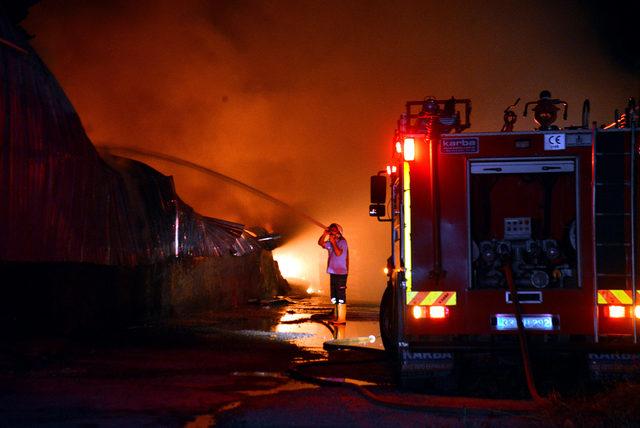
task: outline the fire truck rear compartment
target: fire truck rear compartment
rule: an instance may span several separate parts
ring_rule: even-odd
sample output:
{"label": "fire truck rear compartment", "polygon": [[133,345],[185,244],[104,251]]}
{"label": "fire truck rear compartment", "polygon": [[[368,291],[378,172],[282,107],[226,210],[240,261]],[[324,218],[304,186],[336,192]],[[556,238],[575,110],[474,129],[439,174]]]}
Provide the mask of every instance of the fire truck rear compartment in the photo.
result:
{"label": "fire truck rear compartment", "polygon": [[[407,308],[405,318],[406,335],[425,336],[427,344],[430,337],[465,334],[469,337],[480,337],[484,335],[513,336],[517,330],[512,296],[505,279],[504,266],[510,265],[524,316],[525,328],[534,334],[587,336],[593,334],[592,292],[583,290],[579,267],[580,249],[580,198],[578,194],[580,169],[577,157],[533,157],[446,159],[450,161],[466,163],[467,192],[452,192],[455,198],[467,199],[467,255],[466,259],[468,278],[451,268],[453,251],[448,246],[459,246],[449,238],[443,242],[446,256],[444,266],[449,272],[439,286],[457,293],[456,304],[446,307],[446,316],[440,319],[426,318],[414,319],[411,303]],[[443,217],[456,215],[446,202],[443,206]],[[448,187],[452,184],[448,181],[441,184]]]}
{"label": "fire truck rear compartment", "polygon": [[502,267],[508,262],[511,266],[515,284],[518,289],[573,288],[578,287],[576,227],[577,212],[576,183],[576,168],[573,159],[555,160],[533,160],[471,161],[469,167],[469,201],[471,289],[507,289]]}

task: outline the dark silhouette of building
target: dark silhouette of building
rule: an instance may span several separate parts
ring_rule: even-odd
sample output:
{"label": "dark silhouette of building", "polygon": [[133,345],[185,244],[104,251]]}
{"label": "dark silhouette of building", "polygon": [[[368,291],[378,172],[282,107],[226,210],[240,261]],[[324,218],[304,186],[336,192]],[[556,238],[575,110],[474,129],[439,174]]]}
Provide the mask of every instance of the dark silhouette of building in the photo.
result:
{"label": "dark silhouette of building", "polygon": [[3,2],[0,6],[0,274],[1,281],[0,329],[21,329],[45,321],[69,331],[76,326],[124,324],[137,319],[164,315],[196,306],[239,304],[244,299],[281,291],[286,285],[268,252],[238,224],[199,215],[176,195],[173,179],[140,162],[110,155],[100,156],[86,134],[79,117],[57,81],[28,42],[29,37],[19,24],[34,1]]}

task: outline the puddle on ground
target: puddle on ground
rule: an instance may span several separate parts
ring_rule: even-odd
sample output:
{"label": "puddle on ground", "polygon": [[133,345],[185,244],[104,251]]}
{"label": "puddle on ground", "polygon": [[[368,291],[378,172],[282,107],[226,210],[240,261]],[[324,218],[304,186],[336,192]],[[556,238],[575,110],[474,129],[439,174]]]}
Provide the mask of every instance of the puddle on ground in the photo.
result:
{"label": "puddle on ground", "polygon": [[307,298],[295,299],[286,299],[289,303],[282,307],[282,314],[277,324],[234,330],[237,334],[290,342],[303,349],[319,354],[326,355],[324,344],[328,342],[334,347],[340,344],[347,346],[356,346],[379,350],[383,349],[379,332],[378,315],[379,309],[377,305],[369,304],[347,304],[347,323],[342,325],[337,325],[330,323],[334,307],[324,297],[312,296]]}
{"label": "puddle on ground", "polygon": [[258,389],[246,390],[240,390],[236,392],[248,396],[259,396],[270,395],[279,393],[284,392],[288,392],[304,390],[309,389],[316,389],[320,386],[304,382],[296,381],[289,381],[282,384],[271,388],[262,390]]}
{"label": "puddle on ground", "polygon": [[[236,331],[237,333],[265,337],[275,340],[287,341],[315,353],[328,354],[323,345],[328,342],[336,346],[354,346],[382,350],[383,346],[380,339],[378,317],[378,305],[356,304],[347,304],[347,322],[343,325],[335,325],[330,323],[333,306],[324,298],[313,296],[308,298],[293,300],[285,308],[280,320],[270,331],[245,329]],[[308,389],[318,388],[317,385],[290,379],[281,372],[235,372],[231,375],[237,378],[248,378],[259,379],[271,379],[274,385],[263,384],[261,388],[240,388],[235,391],[246,396],[259,396]],[[200,415],[184,426],[191,428],[200,428],[214,426],[216,422],[216,415],[240,406],[241,402],[237,401],[220,408],[215,415]],[[322,379],[364,386],[377,384],[366,381],[343,377],[339,378],[329,377]],[[302,362],[310,362],[307,358]]]}
{"label": "puddle on ground", "polygon": [[249,396],[254,396],[269,395],[287,391],[294,391],[306,389],[315,389],[319,386],[310,383],[293,380],[288,376],[282,373],[272,372],[255,371],[253,372],[233,372],[232,375],[237,379],[248,381],[254,386],[260,383],[257,381],[263,381],[262,388],[257,388],[249,389],[240,387],[235,392]]}
{"label": "puddle on ground", "polygon": [[215,426],[215,420],[213,415],[207,414],[196,416],[194,420],[187,422],[184,426],[184,428],[207,428]]}
{"label": "puddle on ground", "polygon": [[274,329],[276,334],[302,348],[324,352],[323,346],[326,342],[377,349],[383,349],[380,338],[378,319],[378,305],[355,304],[347,306],[347,324],[339,325],[331,324],[330,322],[333,306],[319,297],[312,297],[295,303],[287,308],[287,312],[283,314],[279,322]]}

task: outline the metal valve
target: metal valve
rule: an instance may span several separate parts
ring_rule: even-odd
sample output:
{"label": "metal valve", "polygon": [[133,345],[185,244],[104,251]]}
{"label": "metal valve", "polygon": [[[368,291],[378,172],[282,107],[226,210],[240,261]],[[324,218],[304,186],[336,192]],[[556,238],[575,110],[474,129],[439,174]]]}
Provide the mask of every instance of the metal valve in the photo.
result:
{"label": "metal valve", "polygon": [[568,104],[564,101],[557,99],[551,98],[551,93],[547,90],[542,90],[537,101],[526,102],[523,116],[527,116],[529,105],[535,105],[532,110],[534,111],[534,119],[539,126],[539,130],[543,130],[557,129],[557,127],[553,125],[557,118],[557,113],[560,108],[556,106],[559,104],[564,105],[563,119],[567,120],[567,114]]}

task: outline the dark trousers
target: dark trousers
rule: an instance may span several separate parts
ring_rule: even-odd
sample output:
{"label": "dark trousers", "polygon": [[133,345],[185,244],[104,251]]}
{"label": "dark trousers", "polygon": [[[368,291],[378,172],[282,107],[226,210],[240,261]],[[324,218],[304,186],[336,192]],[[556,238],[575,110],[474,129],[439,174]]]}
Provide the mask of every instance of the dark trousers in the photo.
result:
{"label": "dark trousers", "polygon": [[332,303],[346,303],[346,298],[347,276],[349,275],[343,274],[330,274],[330,283],[331,299]]}

